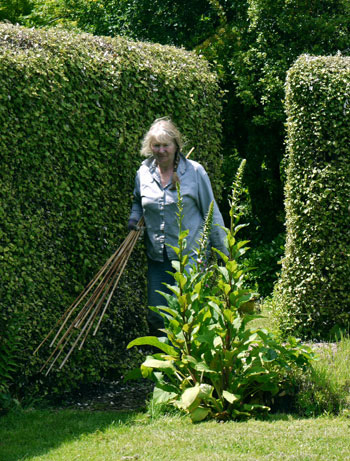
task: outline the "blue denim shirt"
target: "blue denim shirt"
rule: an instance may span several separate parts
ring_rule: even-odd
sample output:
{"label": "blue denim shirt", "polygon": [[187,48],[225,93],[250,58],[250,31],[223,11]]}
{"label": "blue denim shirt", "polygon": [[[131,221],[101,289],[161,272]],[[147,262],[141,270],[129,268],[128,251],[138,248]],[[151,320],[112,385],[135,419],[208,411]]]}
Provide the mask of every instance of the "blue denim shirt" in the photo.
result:
{"label": "blue denim shirt", "polygon": [[[178,241],[177,202],[177,190],[171,190],[171,181],[163,188],[161,184],[160,176],[153,157],[149,157],[142,164],[136,174],[133,205],[129,219],[138,221],[144,215],[146,230],[146,247],[148,257],[155,261],[163,261],[163,251],[166,244],[177,246]],[[183,230],[188,229],[187,244],[185,252],[191,257],[195,255],[194,251],[200,238],[205,216],[213,199],[214,201],[213,227],[210,238],[211,245],[227,254],[224,242],[226,234],[220,227],[214,224],[224,225],[223,218],[215,201],[209,177],[204,168],[197,162],[186,159],[181,155],[177,171],[180,182],[180,189],[183,200]],[[166,250],[170,261],[178,258],[173,249],[166,246]]]}

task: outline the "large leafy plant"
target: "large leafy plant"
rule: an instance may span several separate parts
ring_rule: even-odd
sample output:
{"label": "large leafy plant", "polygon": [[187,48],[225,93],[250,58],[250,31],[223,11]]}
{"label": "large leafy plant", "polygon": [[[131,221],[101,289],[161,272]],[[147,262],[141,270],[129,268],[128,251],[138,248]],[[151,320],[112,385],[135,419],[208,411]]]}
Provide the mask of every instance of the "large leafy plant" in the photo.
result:
{"label": "large leafy plant", "polygon": [[216,250],[221,262],[206,266],[204,262],[208,238],[212,225],[213,203],[209,209],[201,239],[198,245],[196,262],[189,267],[188,255],[184,254],[188,231],[182,229],[182,198],[178,187],[178,215],[179,229],[178,248],[174,248],[179,260],[173,263],[175,286],[168,286],[173,294],[163,294],[169,306],[149,307],[161,315],[165,320],[164,338],[142,337],[130,342],[128,347],[150,345],[160,351],[149,356],[142,364],[138,374],[155,382],[153,397],[155,402],[172,404],[188,413],[193,421],[200,421],[207,418],[232,419],[247,417],[269,410],[268,404],[274,396],[287,390],[292,383],[292,371],[296,368],[306,368],[313,356],[308,348],[303,347],[292,337],[284,344],[272,333],[264,329],[249,328],[248,324],[258,316],[245,313],[245,308],[257,294],[245,287],[246,272],[238,260],[247,250],[247,241],[238,241],[236,236],[242,225],[238,224],[240,215],[239,200],[244,163],[242,162],[234,182],[230,204],[231,229],[226,229],[227,254]]}

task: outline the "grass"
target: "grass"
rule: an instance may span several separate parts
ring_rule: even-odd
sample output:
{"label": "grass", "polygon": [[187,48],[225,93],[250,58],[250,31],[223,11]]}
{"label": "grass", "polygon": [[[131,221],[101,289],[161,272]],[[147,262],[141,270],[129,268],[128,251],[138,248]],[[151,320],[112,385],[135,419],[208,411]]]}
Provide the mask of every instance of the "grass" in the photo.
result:
{"label": "grass", "polygon": [[278,460],[283,459],[304,460],[350,460],[349,430],[350,420],[345,417],[325,417],[302,419],[284,415],[275,416],[266,421],[230,422],[226,423],[208,422],[195,425],[190,423],[189,419],[178,416],[161,416],[153,420],[140,413],[101,412],[33,410],[12,413],[0,419],[0,460],[5,461],[72,461],[76,460],[93,461],[114,461],[121,460],[158,461],[189,460],[193,461],[238,460]]}
{"label": "grass", "polygon": [[[319,349],[319,360],[315,363],[311,373],[304,375],[297,399],[298,414],[306,417],[291,415],[270,415],[266,421],[251,420],[246,422],[205,422],[195,425],[190,420],[175,413],[165,415],[151,404],[147,414],[130,412],[71,410],[16,410],[0,418],[0,461],[129,461],[183,461],[268,460],[350,460],[350,338],[343,338],[336,344],[323,344]],[[264,325],[268,320],[268,316],[257,321]]]}
{"label": "grass", "polygon": [[297,406],[300,412],[306,415],[311,415],[323,413],[350,413],[350,338],[343,338],[336,343],[324,344],[317,345],[319,360],[315,362],[311,371],[303,377],[303,381],[301,384],[301,389],[297,397]]}
{"label": "grass", "polygon": [[[317,352],[318,360],[313,363],[312,370],[301,377],[300,389],[295,402],[296,409],[299,414],[306,416],[313,416],[323,414],[327,414],[350,413],[350,337],[341,336],[337,342],[327,343],[312,343],[308,344]],[[251,328],[265,328],[278,334],[278,324],[268,303],[261,305],[260,314],[261,318],[254,320],[249,324]]]}

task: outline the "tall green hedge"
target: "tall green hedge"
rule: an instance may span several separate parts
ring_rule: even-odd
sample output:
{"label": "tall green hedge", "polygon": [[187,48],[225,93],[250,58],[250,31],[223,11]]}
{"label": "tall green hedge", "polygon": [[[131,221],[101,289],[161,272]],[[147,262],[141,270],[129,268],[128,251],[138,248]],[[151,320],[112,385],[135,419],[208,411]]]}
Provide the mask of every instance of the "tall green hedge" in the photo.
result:
{"label": "tall green hedge", "polygon": [[81,383],[122,374],[135,358],[125,351],[125,344],[137,335],[146,331],[144,316],[145,264],[142,242],[138,245],[107,315],[97,336],[89,339],[83,349],[74,353],[62,371],[54,371],[46,379],[37,372],[49,352],[45,348],[37,358],[32,352],[62,313],[126,236],[126,225],[130,207],[135,173],[142,159],[138,155],[142,136],[156,117],[168,115],[173,118],[187,139],[187,148],[196,146],[195,157],[205,165],[214,183],[216,192],[220,192],[220,94],[216,77],[210,70],[206,61],[182,49],[129,41],[121,38],[104,38],[55,30],[41,31],[1,24],[0,29],[0,276],[0,316],[8,322],[15,316],[20,316],[20,353],[15,357],[18,371],[13,377],[19,390],[38,392],[49,389],[57,393],[71,388]]}
{"label": "tall green hedge", "polygon": [[287,239],[281,279],[283,317],[285,326],[294,329],[304,336],[313,338],[320,337],[326,338],[334,328],[349,328],[350,324],[350,121],[350,58],[338,56],[334,57],[315,57],[303,54],[289,71],[286,86],[287,138],[288,158],[286,187]]}

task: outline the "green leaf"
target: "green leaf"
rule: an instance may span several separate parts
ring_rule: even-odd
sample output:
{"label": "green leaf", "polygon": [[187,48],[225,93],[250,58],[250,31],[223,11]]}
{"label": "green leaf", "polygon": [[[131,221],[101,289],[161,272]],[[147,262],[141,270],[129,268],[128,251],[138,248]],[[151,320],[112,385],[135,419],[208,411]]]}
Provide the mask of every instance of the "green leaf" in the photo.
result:
{"label": "green leaf", "polygon": [[127,373],[124,378],[124,381],[133,380],[141,379],[143,377],[140,368],[138,368],[133,370],[132,370]]}
{"label": "green leaf", "polygon": [[141,373],[143,378],[151,378],[153,374],[153,369],[149,367],[145,366],[142,363],[140,367]]}
{"label": "green leaf", "polygon": [[151,336],[146,336],[144,337],[139,337],[132,341],[127,345],[127,349],[130,349],[131,347],[138,346],[144,346],[146,345],[156,347],[164,352],[169,355],[177,356],[178,354],[177,350],[174,347],[164,343],[160,341],[157,337]]}
{"label": "green leaf", "polygon": [[187,229],[182,231],[181,232],[178,238],[180,239],[178,240],[183,240],[188,236],[189,232],[189,230]]}
{"label": "green leaf", "polygon": [[264,351],[263,350],[262,356],[261,354],[263,360],[267,362],[270,362],[276,360],[277,357],[278,359],[278,355],[277,352],[273,349],[270,348]]}
{"label": "green leaf", "polygon": [[166,369],[175,370],[174,366],[173,361],[167,360],[161,360],[155,359],[152,357],[147,357],[145,361],[141,364],[145,367],[151,368],[162,369]]}
{"label": "green leaf", "polygon": [[209,415],[210,411],[210,409],[201,407],[197,407],[196,409],[190,412],[190,417],[193,423],[194,422],[198,422],[202,421]]}
{"label": "green leaf", "polygon": [[200,394],[200,389],[199,385],[196,385],[196,386],[189,388],[186,389],[183,393],[180,400],[179,404],[180,408],[187,409],[188,409],[194,405],[196,406],[196,403],[199,404],[199,400],[198,398]]}
{"label": "green leaf", "polygon": [[239,400],[241,400],[242,397],[239,395],[231,393],[225,390],[222,393],[223,397],[231,404]]}
{"label": "green leaf", "polygon": [[224,261],[225,265],[229,259],[228,256],[221,251],[215,248],[212,249],[220,256],[220,258]]}
{"label": "green leaf", "polygon": [[171,262],[172,266],[176,272],[179,272],[180,270],[180,261],[174,260],[172,261]]}
{"label": "green leaf", "polygon": [[201,383],[199,387],[200,387],[200,398],[205,399],[211,398],[214,387],[211,385],[205,383]]}
{"label": "green leaf", "polygon": [[152,306],[148,306],[148,308],[154,312],[155,312],[164,318],[168,319],[168,321],[175,319],[179,321],[181,321],[182,320],[180,315],[176,310],[171,307],[165,306],[158,306],[156,307]]}
{"label": "green leaf", "polygon": [[155,387],[153,391],[153,398],[156,404],[167,403],[171,400],[177,397],[178,394],[174,392],[169,392],[157,387]]}
{"label": "green leaf", "polygon": [[237,314],[236,314],[230,310],[229,309],[225,309],[223,313],[224,315],[225,320],[230,323],[232,323],[234,319]]}
{"label": "green leaf", "polygon": [[205,362],[198,362],[200,363],[196,363],[194,367],[195,369],[196,370],[200,372],[212,373],[216,373],[216,371],[211,369]]}

